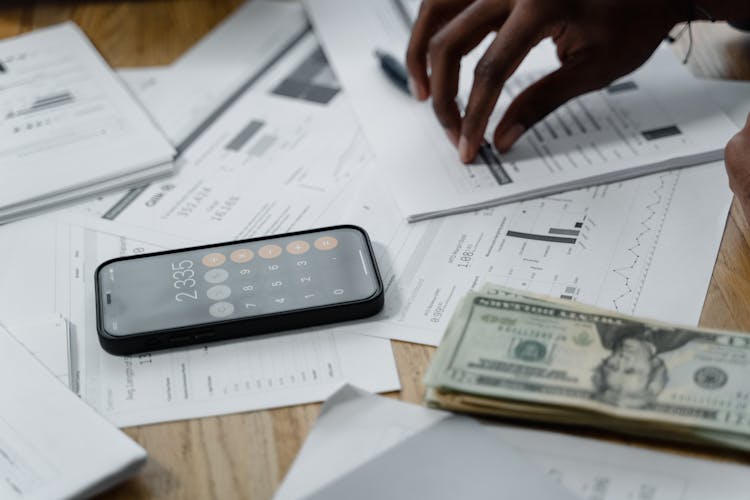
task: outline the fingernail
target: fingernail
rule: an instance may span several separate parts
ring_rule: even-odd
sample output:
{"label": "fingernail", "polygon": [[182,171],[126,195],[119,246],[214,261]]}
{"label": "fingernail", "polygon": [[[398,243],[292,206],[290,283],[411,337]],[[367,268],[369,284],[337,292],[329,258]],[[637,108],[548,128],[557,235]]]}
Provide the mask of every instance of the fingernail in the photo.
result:
{"label": "fingernail", "polygon": [[461,136],[458,145],[459,157],[463,163],[469,163],[472,159],[470,155],[469,148],[469,144],[467,139],[463,136]]}
{"label": "fingernail", "polygon": [[418,99],[419,97],[417,89],[415,85],[415,83],[411,77],[409,77],[408,80],[408,87],[410,94],[414,97]]}
{"label": "fingernail", "polygon": [[455,132],[449,129],[445,129],[446,134],[450,141],[454,146],[455,147],[459,147],[457,135]]}
{"label": "fingernail", "polygon": [[411,95],[418,100],[422,101],[426,98],[423,91],[410,76],[408,79],[408,88]]}
{"label": "fingernail", "polygon": [[525,127],[520,124],[514,125],[498,138],[497,147],[501,152],[505,152],[509,150],[518,139],[522,136],[525,131]]}

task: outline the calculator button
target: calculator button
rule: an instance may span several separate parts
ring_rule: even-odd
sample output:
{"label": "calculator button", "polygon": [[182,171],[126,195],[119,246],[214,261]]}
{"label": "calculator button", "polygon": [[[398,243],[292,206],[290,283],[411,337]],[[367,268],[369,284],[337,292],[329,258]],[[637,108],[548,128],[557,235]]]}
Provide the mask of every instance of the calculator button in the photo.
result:
{"label": "calculator button", "polygon": [[305,253],[310,250],[310,245],[305,241],[301,240],[297,240],[289,243],[286,247],[287,252],[294,255],[300,255]]}
{"label": "calculator button", "polygon": [[214,284],[218,284],[223,282],[227,280],[230,274],[224,269],[220,268],[216,268],[208,271],[205,273],[204,278],[208,283]]}
{"label": "calculator button", "polygon": [[233,262],[242,264],[248,262],[254,258],[254,254],[251,250],[247,249],[239,249],[234,251],[230,254],[230,258]]}
{"label": "calculator button", "polygon": [[314,245],[318,250],[332,250],[338,246],[338,240],[331,236],[324,236],[315,240]]}
{"label": "calculator button", "polygon": [[226,260],[226,258],[223,254],[219,253],[212,253],[205,255],[202,259],[202,263],[207,267],[218,267],[224,264]]}
{"label": "calculator button", "polygon": [[298,282],[301,284],[308,284],[312,282],[312,277],[310,276],[301,276],[300,278],[299,276]]}
{"label": "calculator button", "polygon": [[226,302],[218,302],[209,306],[209,312],[211,316],[218,318],[222,318],[226,317],[230,315],[234,312],[234,308],[233,304]]}
{"label": "calculator button", "polygon": [[334,291],[333,289],[333,294],[337,296],[339,296],[344,295],[345,291],[342,289],[335,289]]}
{"label": "calculator button", "polygon": [[215,300],[219,301],[228,298],[231,294],[231,290],[228,286],[224,285],[216,285],[208,289],[206,293],[209,299]]}
{"label": "calculator button", "polygon": [[277,245],[265,245],[258,250],[258,255],[263,258],[267,259],[271,259],[280,256],[282,252],[282,248]]}

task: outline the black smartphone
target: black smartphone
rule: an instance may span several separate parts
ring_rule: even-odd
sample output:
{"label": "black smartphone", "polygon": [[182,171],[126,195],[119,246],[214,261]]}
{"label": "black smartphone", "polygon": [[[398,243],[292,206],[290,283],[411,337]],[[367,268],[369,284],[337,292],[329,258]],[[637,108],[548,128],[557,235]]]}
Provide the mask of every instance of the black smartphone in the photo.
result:
{"label": "black smartphone", "polygon": [[97,327],[101,345],[109,353],[123,355],[255,335],[372,316],[383,308],[384,289],[367,233],[359,227],[344,225],[280,235],[114,259],[104,263],[96,269]]}

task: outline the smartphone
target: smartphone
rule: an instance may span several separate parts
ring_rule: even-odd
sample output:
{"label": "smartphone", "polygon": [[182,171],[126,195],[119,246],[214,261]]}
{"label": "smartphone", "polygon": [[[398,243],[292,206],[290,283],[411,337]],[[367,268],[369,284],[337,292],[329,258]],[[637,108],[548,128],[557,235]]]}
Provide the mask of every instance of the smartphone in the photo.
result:
{"label": "smartphone", "polygon": [[96,269],[97,326],[100,343],[108,353],[123,355],[262,334],[366,317],[380,312],[384,302],[384,290],[367,232],[357,226],[344,225],[280,235],[114,259],[104,263]]}

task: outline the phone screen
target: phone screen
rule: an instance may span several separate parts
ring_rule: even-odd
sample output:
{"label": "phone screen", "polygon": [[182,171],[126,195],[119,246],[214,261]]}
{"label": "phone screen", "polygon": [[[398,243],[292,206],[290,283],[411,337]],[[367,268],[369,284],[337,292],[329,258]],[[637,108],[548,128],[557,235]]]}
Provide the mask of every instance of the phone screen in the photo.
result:
{"label": "phone screen", "polygon": [[379,283],[365,235],[354,228],[335,228],[327,230],[212,247],[116,261],[102,267],[98,275],[99,283],[101,324],[111,336],[123,336],[232,320],[369,299],[378,292]]}

